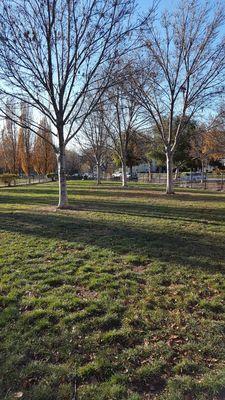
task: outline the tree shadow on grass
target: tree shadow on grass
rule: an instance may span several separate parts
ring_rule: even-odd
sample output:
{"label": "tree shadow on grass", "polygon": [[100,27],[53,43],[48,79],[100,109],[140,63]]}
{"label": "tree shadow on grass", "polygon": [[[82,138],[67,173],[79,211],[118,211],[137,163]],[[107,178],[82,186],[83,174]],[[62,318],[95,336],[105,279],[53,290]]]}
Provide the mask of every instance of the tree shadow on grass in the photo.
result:
{"label": "tree shadow on grass", "polygon": [[145,191],[133,190],[132,191],[128,190],[120,190],[122,191],[115,190],[111,191],[105,190],[99,190],[94,188],[86,189],[77,189],[77,190],[73,188],[73,196],[81,195],[87,197],[93,197],[91,196],[111,198],[117,197],[122,199],[125,198],[136,198],[146,200],[156,199],[161,200],[165,200],[169,202],[175,202],[173,201],[184,202],[221,202],[225,201],[225,197],[222,193],[218,193],[218,195],[190,192],[192,193],[177,193],[174,195],[169,196],[162,192],[156,192],[150,189]]}
{"label": "tree shadow on grass", "polygon": [[[71,208],[78,211],[97,212],[114,214],[118,214],[126,216],[154,218],[169,220],[200,223],[220,226],[225,223],[225,206],[216,208],[207,206],[208,207],[193,207],[177,202],[173,204],[169,202],[162,203],[150,202],[151,203],[142,202],[128,201],[121,199],[104,199],[100,197],[88,198],[88,199],[81,193],[84,196],[77,199],[75,195],[70,202]],[[56,206],[57,202],[57,194],[52,193],[45,197],[32,195],[27,196],[22,193],[14,195],[8,195],[0,197],[0,204],[9,204],[23,206],[39,206],[41,205]]]}
{"label": "tree shadow on grass", "polygon": [[[132,185],[125,189],[113,183],[105,183],[99,186],[90,183],[84,184],[83,182],[75,183],[68,182],[68,191],[71,203],[72,202],[76,201],[76,196],[92,197],[94,196],[98,198],[106,197],[107,198],[115,198],[113,197],[124,199],[143,198],[143,200],[165,200],[169,203],[178,201],[179,202],[221,202],[225,201],[225,194],[220,192],[216,194],[209,191],[185,189],[178,189],[175,195],[170,196],[166,195],[164,189],[161,187],[153,187],[146,185]],[[21,187],[3,188],[0,192],[0,203],[3,202],[7,203],[24,202],[32,197],[31,202],[36,202],[37,204],[46,203],[46,200],[50,198],[56,205],[58,201],[58,186],[54,183],[48,183],[48,184],[31,187],[33,186]],[[21,195],[25,195],[23,200]]]}
{"label": "tree shadow on grass", "polygon": [[4,219],[0,228],[3,231],[14,233],[19,233],[25,235],[31,235],[45,239],[56,239],[75,244],[90,245],[113,251],[119,255],[131,253],[147,256],[150,260],[156,260],[168,263],[176,263],[182,266],[205,270],[212,273],[216,271],[221,271],[225,268],[224,255],[224,243],[219,243],[217,238],[206,234],[202,236],[197,233],[181,232],[173,227],[166,227],[166,229],[158,228],[156,224],[149,224],[148,229],[136,225],[132,226],[119,220],[114,221],[108,220],[96,220],[77,213],[73,215],[62,213],[55,214],[39,213],[17,212],[15,213],[4,213]]}
{"label": "tree shadow on grass", "polygon": [[177,201],[188,202],[214,202],[225,201],[225,194],[222,192],[215,192],[204,190],[189,189],[181,188],[177,189],[175,195],[169,196],[166,194],[164,188],[161,186],[157,187],[153,187],[149,185],[131,185],[126,188],[124,188],[104,183],[100,186],[88,185],[90,186],[77,184],[69,185],[69,192],[75,196],[78,195],[88,196],[90,197],[94,195],[98,197],[121,197],[130,198],[157,199],[165,199],[169,202]]}
{"label": "tree shadow on grass", "polygon": [[220,226],[225,223],[225,216],[224,209],[205,208],[196,208],[198,209],[183,207],[171,207],[168,205],[156,204],[126,203],[122,204],[122,203],[106,201],[97,201],[96,199],[92,201],[77,201],[74,209],[83,211],[96,212],[115,214],[119,214],[127,216],[155,218],[185,222],[193,222]]}

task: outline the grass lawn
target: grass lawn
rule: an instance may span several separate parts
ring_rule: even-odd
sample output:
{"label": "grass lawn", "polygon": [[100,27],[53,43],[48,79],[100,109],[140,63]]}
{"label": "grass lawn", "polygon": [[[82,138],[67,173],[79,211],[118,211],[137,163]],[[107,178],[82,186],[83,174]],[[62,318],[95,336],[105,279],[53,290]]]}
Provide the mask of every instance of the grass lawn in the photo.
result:
{"label": "grass lawn", "polygon": [[0,194],[0,311],[0,362],[1,366],[0,399],[47,400],[220,400],[225,398],[225,193],[179,190],[175,196],[167,197],[160,187],[134,184],[124,191],[118,184],[104,183],[98,189],[93,182],[79,182],[69,182],[69,196],[75,210],[55,211],[54,207],[57,203],[57,184],[53,183],[23,187],[1,189]]}

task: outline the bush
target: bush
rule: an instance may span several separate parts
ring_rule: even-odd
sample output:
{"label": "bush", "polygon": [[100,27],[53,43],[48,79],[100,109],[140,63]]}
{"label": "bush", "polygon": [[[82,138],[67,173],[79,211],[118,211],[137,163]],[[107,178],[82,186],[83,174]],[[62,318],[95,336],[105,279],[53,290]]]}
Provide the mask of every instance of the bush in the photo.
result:
{"label": "bush", "polygon": [[5,185],[10,186],[12,185],[13,182],[14,186],[16,185],[16,179],[19,177],[15,174],[5,173],[1,175],[0,174],[0,179]]}
{"label": "bush", "polygon": [[56,181],[58,179],[58,175],[55,173],[48,173],[47,176],[47,178],[51,179],[52,181]]}

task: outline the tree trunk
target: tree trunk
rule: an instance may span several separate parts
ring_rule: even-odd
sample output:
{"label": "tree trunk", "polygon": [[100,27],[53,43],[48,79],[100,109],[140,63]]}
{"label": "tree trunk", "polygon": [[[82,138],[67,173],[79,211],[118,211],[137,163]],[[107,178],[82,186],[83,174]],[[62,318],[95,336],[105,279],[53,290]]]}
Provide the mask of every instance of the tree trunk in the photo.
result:
{"label": "tree trunk", "polygon": [[151,182],[152,180],[151,166],[151,162],[148,162],[148,181]]}
{"label": "tree trunk", "polygon": [[122,187],[126,187],[127,185],[127,176],[126,167],[126,163],[124,160],[122,163]]}
{"label": "tree trunk", "polygon": [[174,194],[173,185],[173,154],[169,151],[167,151],[166,154],[167,172],[167,178],[166,193],[169,194]]}
{"label": "tree trunk", "polygon": [[204,183],[204,160],[201,160],[202,172],[202,183]]}
{"label": "tree trunk", "polygon": [[175,180],[179,179],[178,178],[179,171],[179,167],[177,167],[175,173]]}
{"label": "tree trunk", "polygon": [[101,184],[101,171],[100,166],[98,161],[96,166],[97,168],[97,185]]}
{"label": "tree trunk", "polygon": [[59,189],[59,199],[58,208],[60,209],[67,208],[68,204],[67,187],[66,177],[65,164],[66,166],[65,148],[64,144],[60,144],[59,151],[59,152],[57,156],[58,169]]}

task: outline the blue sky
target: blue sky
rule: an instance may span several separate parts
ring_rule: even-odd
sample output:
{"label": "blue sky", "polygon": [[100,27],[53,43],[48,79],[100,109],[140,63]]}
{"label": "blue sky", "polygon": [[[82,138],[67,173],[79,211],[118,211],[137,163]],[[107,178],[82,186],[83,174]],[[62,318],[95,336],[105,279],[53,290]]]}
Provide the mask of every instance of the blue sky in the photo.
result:
{"label": "blue sky", "polygon": [[[159,3],[158,9],[162,11],[162,10],[166,9],[170,10],[173,9],[174,5],[175,7],[179,1],[180,0],[155,0],[160,2]],[[136,0],[137,2],[139,11],[147,11],[151,6],[153,2],[153,0]],[[214,0],[209,0],[209,4],[214,5],[215,5],[216,1]],[[200,4],[204,4],[206,0],[200,0]],[[223,5],[223,0],[222,1],[220,0]]]}
{"label": "blue sky", "polygon": [[[150,8],[152,4],[152,1],[150,0],[137,0],[138,3],[140,7],[143,11],[148,10],[148,8]],[[160,3],[159,7],[160,9],[169,8],[175,4],[176,4],[176,1],[174,0],[161,0]]]}
{"label": "blue sky", "polygon": [[[158,16],[160,16],[161,12],[165,10],[171,11],[176,7],[180,0],[159,0],[155,0],[156,3],[158,1]],[[154,0],[136,0],[138,7],[137,5],[137,10],[140,14],[147,11],[152,5]],[[209,0],[209,3],[212,7],[217,5],[216,4],[216,0]],[[199,0],[199,5],[204,5],[207,1],[208,0]],[[225,27],[221,28],[221,35],[225,35]],[[219,4],[223,5],[224,1],[225,0],[219,0]],[[216,11],[216,6],[215,8]]]}

